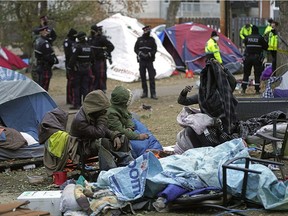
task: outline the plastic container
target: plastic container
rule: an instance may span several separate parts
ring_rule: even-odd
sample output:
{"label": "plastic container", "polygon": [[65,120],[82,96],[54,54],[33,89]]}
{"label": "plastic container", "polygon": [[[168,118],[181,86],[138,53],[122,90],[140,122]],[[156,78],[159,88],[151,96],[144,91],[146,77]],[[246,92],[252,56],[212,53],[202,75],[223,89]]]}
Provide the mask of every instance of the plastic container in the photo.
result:
{"label": "plastic container", "polygon": [[59,171],[57,172],[53,172],[53,183],[59,186],[63,184],[67,179],[67,172],[63,171]]}

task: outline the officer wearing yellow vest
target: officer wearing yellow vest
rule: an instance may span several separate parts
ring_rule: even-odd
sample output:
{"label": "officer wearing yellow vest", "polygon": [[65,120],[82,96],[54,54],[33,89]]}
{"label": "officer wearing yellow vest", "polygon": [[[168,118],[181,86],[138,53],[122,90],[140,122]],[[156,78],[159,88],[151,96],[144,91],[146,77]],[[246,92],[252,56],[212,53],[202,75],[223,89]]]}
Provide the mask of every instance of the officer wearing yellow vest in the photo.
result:
{"label": "officer wearing yellow vest", "polygon": [[268,24],[265,29],[263,35],[264,38],[267,42],[268,40],[268,36],[271,30],[272,30],[272,26],[271,25],[274,20],[271,18],[268,19]]}
{"label": "officer wearing yellow vest", "polygon": [[216,31],[212,31],[211,36],[211,38],[206,42],[205,51],[207,59],[207,60],[213,58],[217,60],[220,64],[222,64],[222,60],[219,47],[217,42],[219,39],[219,37]]}
{"label": "officer wearing yellow vest", "polygon": [[244,25],[241,29],[239,34],[241,39],[244,40],[247,36],[251,35],[252,31],[252,24],[247,23],[247,24]]}
{"label": "officer wearing yellow vest", "polygon": [[277,58],[278,40],[278,32],[277,30],[278,22],[274,21],[272,21],[271,26],[272,29],[268,35],[268,50],[272,58],[272,71],[274,72],[276,70],[277,62]]}

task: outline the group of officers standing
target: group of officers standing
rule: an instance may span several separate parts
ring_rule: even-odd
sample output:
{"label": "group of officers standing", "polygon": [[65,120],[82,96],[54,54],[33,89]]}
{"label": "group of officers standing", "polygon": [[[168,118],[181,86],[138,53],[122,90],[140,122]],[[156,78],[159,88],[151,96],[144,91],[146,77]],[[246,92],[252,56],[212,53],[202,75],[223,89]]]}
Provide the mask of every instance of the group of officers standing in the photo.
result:
{"label": "group of officers standing", "polygon": [[268,19],[268,24],[264,31],[263,35],[260,35],[259,32],[258,27],[249,23],[245,25],[241,28],[239,36],[243,41],[245,47],[244,56],[244,72],[242,82],[242,89],[241,93],[244,94],[246,93],[246,90],[249,83],[249,76],[251,75],[251,71],[252,67],[254,68],[255,90],[256,94],[260,94],[260,79],[262,72],[264,68],[263,63],[264,58],[267,57],[268,61],[271,60],[272,66],[272,72],[276,71],[277,63],[278,36],[277,28],[279,23],[272,19]]}
{"label": "group of officers standing", "polygon": [[[102,26],[98,26],[94,24],[90,29],[90,35],[87,37],[86,33],[81,31],[79,32],[73,28],[70,29],[63,43],[65,58],[65,64],[67,81],[66,92],[66,100],[67,104],[72,104],[71,109],[79,109],[86,95],[93,90],[101,90],[106,94],[107,86],[107,59],[112,65],[112,58],[111,53],[114,49],[114,45],[103,35]],[[40,26],[33,31],[35,37],[34,42],[35,66],[32,70],[32,79],[48,92],[51,76],[52,78],[52,65],[59,63],[53,49],[53,43],[57,37],[55,30],[48,25],[48,19],[45,15],[40,18]],[[157,100],[155,81],[156,72],[153,64],[157,50],[157,46],[154,38],[150,36],[151,28],[149,25],[142,28],[144,34],[138,38],[135,44],[134,51],[137,56],[143,92],[141,98],[148,98],[148,87],[146,81],[146,71],[148,71],[150,92],[151,98]]]}
{"label": "group of officers standing", "polygon": [[[78,109],[82,106],[82,101],[89,92],[99,89],[106,93],[107,87],[106,80],[107,82],[107,69],[106,58],[112,64],[111,52],[114,50],[114,45],[103,35],[102,26],[92,25],[90,29],[90,34],[88,38],[85,32],[78,32],[72,28],[69,31],[63,43],[63,45],[65,56],[65,62],[67,82],[66,91],[67,95],[66,100],[67,104],[72,104],[71,109]],[[50,80],[52,76],[52,65],[59,63],[52,47],[53,46],[53,42],[57,37],[56,33],[53,28],[48,26],[47,17],[44,16],[40,18],[40,26],[34,30],[34,35],[38,35],[37,36],[34,42],[35,66],[34,71],[32,68],[32,79],[48,92]]]}

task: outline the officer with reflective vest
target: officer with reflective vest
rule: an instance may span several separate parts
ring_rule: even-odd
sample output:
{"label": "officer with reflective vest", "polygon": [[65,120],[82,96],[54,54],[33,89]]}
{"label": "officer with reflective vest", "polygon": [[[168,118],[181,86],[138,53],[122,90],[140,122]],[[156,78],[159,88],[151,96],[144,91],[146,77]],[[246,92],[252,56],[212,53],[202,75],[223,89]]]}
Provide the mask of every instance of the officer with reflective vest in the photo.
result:
{"label": "officer with reflective vest", "polygon": [[207,42],[205,47],[205,51],[207,60],[213,58],[217,60],[220,64],[222,64],[222,60],[219,47],[217,42],[219,39],[219,37],[216,31],[212,31],[211,36],[211,37]]}
{"label": "officer with reflective vest", "polygon": [[244,25],[241,29],[239,35],[242,40],[244,40],[247,36],[251,35],[252,31],[252,25],[248,23]]}
{"label": "officer with reflective vest", "polygon": [[260,94],[260,78],[262,70],[263,54],[263,50],[267,50],[268,46],[267,42],[264,39],[259,33],[258,27],[253,25],[252,30],[252,34],[248,36],[244,39],[245,49],[244,58],[245,56],[244,63],[244,71],[242,83],[242,94],[246,93],[247,86],[249,82],[248,83],[250,74],[251,76],[251,71],[252,67],[254,67],[254,71],[255,87],[256,94]]}
{"label": "officer with reflective vest", "polygon": [[48,91],[51,77],[52,77],[52,68],[53,64],[57,64],[58,60],[50,43],[47,39],[46,37],[49,33],[48,30],[48,26],[45,26],[38,29],[40,36],[40,37],[36,39],[35,44],[35,50],[34,50],[36,61],[36,67],[37,77],[36,81],[41,87],[47,91]]}
{"label": "officer with reflective vest", "polygon": [[271,26],[272,28],[269,34],[268,35],[268,50],[272,58],[272,71],[274,72],[276,70],[277,64],[277,58],[278,40],[278,32],[277,30],[278,22],[274,21],[272,21]]}
{"label": "officer with reflective vest", "polygon": [[93,86],[94,78],[91,67],[93,59],[93,55],[91,47],[88,43],[86,39],[86,33],[80,31],[77,35],[78,42],[74,48],[73,47],[72,55],[69,62],[68,66],[69,74],[71,80],[73,99],[72,104],[73,106],[69,109],[78,109],[80,108],[85,97],[89,92],[93,90]]}

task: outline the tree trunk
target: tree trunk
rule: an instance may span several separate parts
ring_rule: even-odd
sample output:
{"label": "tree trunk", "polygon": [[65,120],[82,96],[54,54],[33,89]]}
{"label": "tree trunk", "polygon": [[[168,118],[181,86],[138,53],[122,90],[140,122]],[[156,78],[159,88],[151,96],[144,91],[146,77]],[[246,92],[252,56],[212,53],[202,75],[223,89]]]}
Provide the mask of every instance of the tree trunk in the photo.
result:
{"label": "tree trunk", "polygon": [[169,4],[168,10],[167,10],[166,27],[167,28],[172,26],[175,25],[177,12],[178,12],[181,2],[182,1],[177,0],[175,1],[171,0]]}
{"label": "tree trunk", "polygon": [[288,59],[288,30],[287,32],[288,26],[288,21],[287,23],[288,16],[288,12],[287,14],[288,8],[288,1],[280,1],[279,10],[279,14],[278,41],[277,63],[277,68],[279,68],[276,73],[279,74],[288,70],[288,65],[284,66],[281,68],[278,67],[281,66],[285,64],[288,64],[287,57]]}

